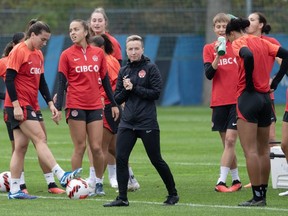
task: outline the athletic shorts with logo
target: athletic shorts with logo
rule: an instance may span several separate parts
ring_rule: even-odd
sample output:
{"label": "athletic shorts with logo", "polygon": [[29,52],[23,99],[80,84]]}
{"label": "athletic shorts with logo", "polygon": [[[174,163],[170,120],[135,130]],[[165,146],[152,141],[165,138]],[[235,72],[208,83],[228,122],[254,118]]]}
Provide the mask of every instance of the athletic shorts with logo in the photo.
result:
{"label": "athletic shorts with logo", "polygon": [[227,129],[230,129],[237,130],[236,115],[236,105],[234,104],[230,105],[226,105],[214,107],[212,109],[212,131],[226,132]]}
{"label": "athletic shorts with logo", "polygon": [[70,108],[65,109],[66,119],[67,124],[69,119],[74,120],[85,121],[87,125],[89,123],[90,123],[94,121],[102,120],[103,118],[103,111],[102,109],[90,110],[86,110]]}
{"label": "athletic shorts with logo", "polygon": [[11,130],[19,128],[19,125],[24,121],[27,120],[43,121],[43,117],[41,112],[40,110],[36,111],[30,106],[23,106],[25,107],[20,107],[22,108],[24,117],[23,121],[21,121],[16,120],[14,117],[14,108],[12,107],[5,107],[4,110],[4,121],[5,121],[9,136],[9,137],[11,141],[14,140],[13,133],[13,131]]}

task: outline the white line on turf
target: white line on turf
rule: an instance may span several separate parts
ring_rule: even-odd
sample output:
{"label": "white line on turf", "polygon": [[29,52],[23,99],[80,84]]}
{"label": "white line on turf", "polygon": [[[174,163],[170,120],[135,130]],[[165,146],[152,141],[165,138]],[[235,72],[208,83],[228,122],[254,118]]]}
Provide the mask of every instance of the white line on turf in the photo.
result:
{"label": "white line on turf", "polygon": [[[169,162],[169,164],[172,164],[186,166],[219,166],[219,164],[217,163],[198,163],[180,162]],[[145,163],[150,164],[150,162],[149,160],[145,160],[141,161],[142,160],[139,160],[135,161],[131,161],[130,160],[131,164],[141,164]],[[56,158],[57,161],[71,161],[71,158]],[[26,155],[25,159],[28,160],[33,160],[38,161],[38,158],[36,157],[27,157]],[[246,165],[244,164],[238,164],[238,167],[246,167]],[[11,157],[5,157],[4,155],[3,159],[11,159]],[[83,161],[88,161],[88,159],[87,158],[83,158]]]}
{"label": "white line on turf", "polygon": [[[201,208],[213,208],[232,209],[244,209],[242,210],[249,209],[255,209],[255,208],[267,211],[276,212],[276,211],[283,212],[288,212],[288,210],[286,207],[285,209],[281,208],[265,207],[242,207],[238,206],[218,205],[208,205],[202,204],[184,203],[180,203],[182,202],[178,203],[174,206],[192,207]],[[155,205],[163,205],[163,203],[162,202],[158,202],[138,201],[131,201],[129,200],[130,203],[140,204]],[[66,197],[53,197],[37,196],[38,198],[43,199],[66,200],[70,200]],[[87,198],[86,201],[95,201],[104,203],[107,202],[111,201],[111,200],[92,198]],[[1,197],[6,196],[8,195],[3,193],[1,194],[0,195]]]}

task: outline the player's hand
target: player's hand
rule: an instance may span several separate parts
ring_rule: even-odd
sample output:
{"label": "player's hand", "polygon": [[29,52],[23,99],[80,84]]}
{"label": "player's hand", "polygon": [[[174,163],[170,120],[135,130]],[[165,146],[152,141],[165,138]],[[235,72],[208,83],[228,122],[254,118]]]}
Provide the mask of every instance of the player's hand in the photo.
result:
{"label": "player's hand", "polygon": [[14,107],[13,114],[14,114],[14,118],[19,121],[23,121],[24,120],[24,116],[22,108],[19,106],[18,107]]}
{"label": "player's hand", "polygon": [[115,106],[111,108],[112,112],[112,116],[115,122],[116,121],[117,121],[119,117],[119,112],[120,114],[119,109],[117,106]]}

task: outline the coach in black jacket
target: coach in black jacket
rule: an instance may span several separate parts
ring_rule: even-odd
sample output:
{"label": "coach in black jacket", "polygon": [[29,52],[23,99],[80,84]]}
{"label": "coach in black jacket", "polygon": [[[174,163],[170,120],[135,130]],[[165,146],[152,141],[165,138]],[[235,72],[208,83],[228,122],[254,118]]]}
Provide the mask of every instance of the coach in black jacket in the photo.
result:
{"label": "coach in black jacket", "polygon": [[166,186],[168,193],[167,199],[163,203],[167,205],[175,205],[179,200],[173,176],[168,165],[162,158],[160,150],[160,132],[157,120],[157,115],[155,101],[159,98],[162,87],[162,82],[160,72],[158,68],[155,64],[151,63],[149,59],[143,55],[144,51],[143,41],[141,37],[137,35],[132,35],[127,38],[126,43],[126,52],[129,59],[127,65],[121,68],[118,77],[117,86],[115,92],[115,99],[118,104],[124,104],[124,108],[117,134],[116,151],[117,178],[119,190],[119,196],[112,202],[104,204],[104,207],[125,206],[129,206],[127,195],[127,187],[129,175],[128,170],[128,162],[130,154],[138,138],[141,138],[148,156],[151,162],[158,172]]}

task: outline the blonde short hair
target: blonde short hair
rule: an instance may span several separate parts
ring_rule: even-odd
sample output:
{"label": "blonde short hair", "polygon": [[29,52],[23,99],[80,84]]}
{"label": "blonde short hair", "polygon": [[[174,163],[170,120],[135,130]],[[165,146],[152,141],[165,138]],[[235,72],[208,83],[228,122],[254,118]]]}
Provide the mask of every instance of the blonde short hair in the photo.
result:
{"label": "blonde short hair", "polygon": [[137,35],[130,35],[132,36],[128,36],[126,40],[126,44],[131,41],[140,41],[143,47],[143,40],[141,36]]}
{"label": "blonde short hair", "polygon": [[218,13],[218,15],[217,13],[213,19],[213,25],[214,27],[216,23],[219,22],[224,22],[229,23],[230,19],[230,18],[227,14],[223,13]]}

